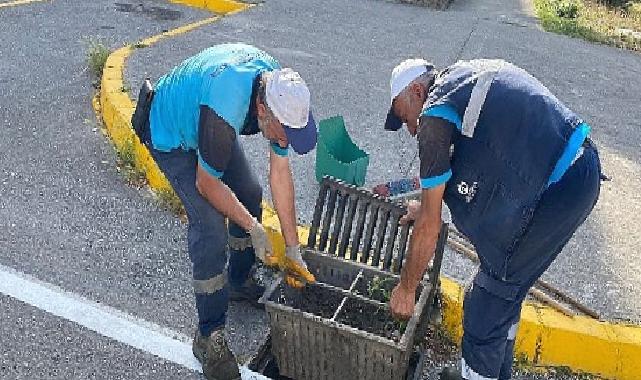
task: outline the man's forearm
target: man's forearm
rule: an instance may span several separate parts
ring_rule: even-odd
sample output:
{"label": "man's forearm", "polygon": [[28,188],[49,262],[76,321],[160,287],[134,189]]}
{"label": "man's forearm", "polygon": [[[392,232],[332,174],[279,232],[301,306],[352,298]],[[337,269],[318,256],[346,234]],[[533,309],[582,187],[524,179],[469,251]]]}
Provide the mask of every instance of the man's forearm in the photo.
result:
{"label": "man's forearm", "polygon": [[[197,188],[203,197],[217,210],[246,231],[250,230],[254,223],[254,218],[238,199],[235,195],[223,182],[204,173],[199,173],[196,184]],[[199,172],[204,169],[198,167]]]}
{"label": "man's forearm", "polygon": [[422,190],[420,209],[416,211],[417,216],[412,234],[410,238],[409,249],[409,256],[406,260],[401,275],[401,283],[407,290],[414,291],[425,272],[429,263],[433,257],[442,221],[441,218],[442,200],[445,187],[445,183],[433,188]]}
{"label": "man's forearm", "polygon": [[401,275],[401,282],[404,287],[411,291],[415,290],[422,278],[427,268],[429,263],[433,257],[438,237],[438,229],[430,228],[430,225],[419,217],[410,238],[409,254],[403,267]]}
{"label": "man's forearm", "polygon": [[292,176],[287,161],[275,164],[273,159],[270,168],[269,179],[273,202],[281,225],[281,229],[287,246],[294,246],[299,244],[296,225],[296,215],[294,197],[294,188]]}

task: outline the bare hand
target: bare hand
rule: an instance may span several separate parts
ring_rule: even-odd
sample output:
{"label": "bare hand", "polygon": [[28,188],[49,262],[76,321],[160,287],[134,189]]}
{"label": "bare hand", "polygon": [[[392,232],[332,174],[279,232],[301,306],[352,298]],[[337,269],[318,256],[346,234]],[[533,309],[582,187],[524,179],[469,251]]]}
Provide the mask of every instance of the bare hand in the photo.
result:
{"label": "bare hand", "polygon": [[400,282],[393,290],[391,295],[390,302],[390,306],[391,312],[393,317],[400,320],[408,320],[412,315],[414,311],[415,303],[415,292],[405,288]]}
{"label": "bare hand", "polygon": [[417,219],[420,212],[421,206],[421,205],[420,201],[412,200],[408,202],[407,207],[407,213],[400,219],[400,223],[402,224],[406,224]]}

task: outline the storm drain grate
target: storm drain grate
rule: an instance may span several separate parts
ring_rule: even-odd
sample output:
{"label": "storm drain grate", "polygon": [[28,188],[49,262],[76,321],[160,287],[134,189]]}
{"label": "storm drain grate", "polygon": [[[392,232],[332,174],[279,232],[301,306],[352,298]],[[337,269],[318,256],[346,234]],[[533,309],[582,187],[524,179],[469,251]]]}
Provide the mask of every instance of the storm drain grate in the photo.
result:
{"label": "storm drain grate", "polygon": [[319,193],[316,203],[307,246],[318,251],[367,264],[394,273],[400,273],[412,228],[412,224],[400,225],[400,219],[406,212],[406,208],[402,205],[388,200],[361,188],[345,184],[330,177],[325,177],[321,182]]}

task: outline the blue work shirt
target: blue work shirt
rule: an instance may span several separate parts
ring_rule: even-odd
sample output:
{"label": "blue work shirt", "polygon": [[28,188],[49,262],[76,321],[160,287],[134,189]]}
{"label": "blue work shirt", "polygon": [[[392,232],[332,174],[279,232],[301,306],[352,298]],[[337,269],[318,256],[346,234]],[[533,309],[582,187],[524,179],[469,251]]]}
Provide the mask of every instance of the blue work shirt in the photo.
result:
{"label": "blue work shirt", "polygon": [[[447,182],[452,176],[452,172],[449,163],[449,143],[445,146],[439,146],[439,142],[446,139],[439,139],[439,141],[421,141],[422,134],[419,134],[419,143],[424,147],[423,152],[430,152],[432,160],[428,157],[421,157],[422,161],[430,161],[429,165],[421,167],[420,179],[421,187],[425,189],[435,187]],[[573,132],[568,141],[565,149],[556,164],[553,171],[548,180],[548,185],[552,185],[560,180],[579,154],[583,143],[589,134],[591,129],[587,123],[581,123]],[[450,123],[460,132],[462,126],[461,121],[462,119],[453,106],[444,104],[428,108],[423,111],[422,116],[427,117],[436,117],[444,120]],[[453,128],[444,133],[454,133]],[[429,128],[429,123],[424,127]],[[448,138],[448,142],[452,139]]]}
{"label": "blue work shirt", "polygon": [[[152,142],[155,149],[166,152],[179,148],[186,150],[198,150],[199,146],[198,138],[200,107],[205,106],[210,108],[220,117],[239,135],[248,121],[252,92],[256,78],[262,73],[280,68],[280,64],[272,57],[258,48],[244,44],[220,44],[207,49],[187,59],[170,72],[159,79],[155,87],[155,93],[150,114],[150,123]],[[198,151],[200,165],[210,174],[216,177],[222,177],[222,170],[214,168],[209,163],[204,161]],[[287,155],[287,149],[271,147],[278,155]]]}

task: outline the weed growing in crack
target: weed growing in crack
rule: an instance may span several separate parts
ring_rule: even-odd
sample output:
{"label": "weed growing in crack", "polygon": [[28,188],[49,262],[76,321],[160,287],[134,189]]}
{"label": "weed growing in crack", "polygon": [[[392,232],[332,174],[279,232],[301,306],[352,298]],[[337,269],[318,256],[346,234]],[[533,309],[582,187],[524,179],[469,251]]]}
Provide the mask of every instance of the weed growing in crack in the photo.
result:
{"label": "weed growing in crack", "polygon": [[[132,140],[127,139],[122,146],[117,152],[117,170],[124,175],[128,184],[136,187],[141,188],[147,185],[147,180],[145,171],[139,168],[136,164],[135,146]],[[183,221],[187,221],[186,212],[180,200],[176,194],[172,189],[159,189],[155,191],[160,207],[172,213],[177,216]]]}
{"label": "weed growing in crack", "polygon": [[97,40],[91,39],[89,42],[89,46],[87,56],[87,61],[88,67],[93,76],[99,80],[102,76],[103,71],[108,57],[111,52],[106,46]]}
{"label": "weed growing in crack", "polygon": [[137,167],[135,161],[135,149],[133,141],[129,139],[124,142],[122,147],[117,150],[117,168],[126,178],[128,183],[137,187],[143,187],[146,183],[146,177],[144,171]]}
{"label": "weed growing in crack", "polygon": [[513,364],[513,368],[514,374],[527,377],[532,376],[538,379],[543,376],[550,379],[562,379],[585,380],[593,380],[600,379],[596,376],[588,373],[575,372],[570,368],[566,366],[551,366],[537,365],[535,360],[534,362],[524,353],[515,353]]}
{"label": "weed growing in crack", "polygon": [[186,212],[181,201],[180,200],[173,190],[165,189],[158,189],[156,192],[157,197],[161,207],[172,213],[176,215],[183,220],[186,220]]}
{"label": "weed growing in crack", "polygon": [[526,354],[524,353],[515,353],[513,363],[513,368],[516,370],[524,370],[530,366],[528,358]]}
{"label": "weed growing in crack", "polygon": [[130,48],[135,49],[140,49],[148,47],[150,45],[140,42],[130,46],[132,47]]}

